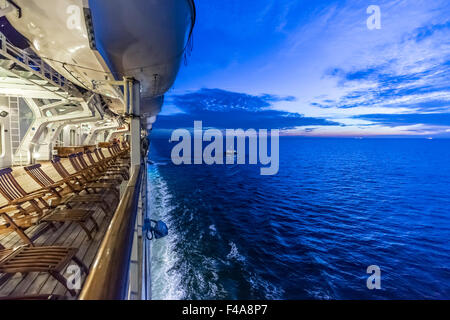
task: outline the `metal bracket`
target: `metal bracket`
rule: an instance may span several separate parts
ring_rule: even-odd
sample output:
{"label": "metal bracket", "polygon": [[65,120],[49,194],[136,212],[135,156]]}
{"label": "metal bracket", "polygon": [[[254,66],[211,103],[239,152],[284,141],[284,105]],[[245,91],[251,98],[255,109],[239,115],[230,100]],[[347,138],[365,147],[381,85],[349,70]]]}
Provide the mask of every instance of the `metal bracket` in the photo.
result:
{"label": "metal bracket", "polygon": [[122,117],[132,119],[141,118],[141,116],[136,115],[132,113],[126,113],[122,115],[124,116]]}
{"label": "metal bracket", "polygon": [[[125,106],[124,114],[129,114],[130,112],[131,105],[133,102],[134,97],[133,96],[134,92],[133,91],[133,86],[137,81],[133,78],[128,77],[124,77],[123,80],[97,80],[93,81],[94,86],[95,85],[104,84],[110,84],[108,85],[123,87],[124,93],[124,108]],[[137,118],[137,116],[133,116],[133,118]]]}

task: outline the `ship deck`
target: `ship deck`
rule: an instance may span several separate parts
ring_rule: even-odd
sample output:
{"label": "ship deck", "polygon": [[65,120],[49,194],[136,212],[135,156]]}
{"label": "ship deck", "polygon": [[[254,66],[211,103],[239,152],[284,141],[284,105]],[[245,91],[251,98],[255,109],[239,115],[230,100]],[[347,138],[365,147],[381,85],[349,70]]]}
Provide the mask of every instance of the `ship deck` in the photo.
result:
{"label": "ship deck", "polygon": [[[37,246],[61,246],[78,248],[77,257],[90,269],[110,223],[114,211],[107,216],[100,207],[91,204],[89,208],[95,211],[94,218],[99,226],[99,230],[93,234],[91,241],[81,227],[77,224],[67,222],[60,226],[57,231],[49,230],[44,233],[33,242]],[[5,279],[5,275],[0,274],[0,299],[5,298],[9,299],[14,298],[34,296],[52,296],[64,299],[74,299],[65,288],[47,273],[32,273],[28,274],[17,274],[10,278]],[[39,186],[26,174],[23,168],[14,167],[14,175],[24,189],[29,192],[38,190]],[[0,234],[0,244],[4,247],[9,249],[18,247],[24,244],[20,237],[14,232],[6,234]],[[49,163],[43,163],[43,167],[46,173],[57,180],[58,175]],[[45,225],[38,225],[30,228],[26,231],[27,235],[31,236],[38,233],[44,229]],[[112,208],[116,208],[119,202],[108,195],[108,199],[111,199]],[[70,275],[66,269],[63,274],[67,279]],[[125,185],[127,181],[123,181],[121,188],[121,195]],[[83,273],[81,285],[85,282],[86,275]],[[0,195],[0,205],[6,202]],[[78,295],[81,290],[77,290]],[[65,168],[69,168],[68,164]]]}

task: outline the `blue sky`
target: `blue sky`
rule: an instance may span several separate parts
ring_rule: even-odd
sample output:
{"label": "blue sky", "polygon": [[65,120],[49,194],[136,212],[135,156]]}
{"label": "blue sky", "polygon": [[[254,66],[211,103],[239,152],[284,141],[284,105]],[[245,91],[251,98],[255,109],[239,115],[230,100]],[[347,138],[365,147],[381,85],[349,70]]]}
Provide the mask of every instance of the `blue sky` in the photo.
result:
{"label": "blue sky", "polygon": [[[204,120],[204,126],[223,128],[280,128],[287,134],[314,136],[450,136],[450,2],[441,0],[376,1],[264,0],[196,0],[198,16],[194,37],[194,47],[187,66],[183,66],[174,87],[167,95],[163,113],[159,117],[154,128],[172,128],[192,126],[194,120]],[[366,24],[369,15],[366,11],[369,5],[378,5],[381,10],[381,29],[369,30]]]}

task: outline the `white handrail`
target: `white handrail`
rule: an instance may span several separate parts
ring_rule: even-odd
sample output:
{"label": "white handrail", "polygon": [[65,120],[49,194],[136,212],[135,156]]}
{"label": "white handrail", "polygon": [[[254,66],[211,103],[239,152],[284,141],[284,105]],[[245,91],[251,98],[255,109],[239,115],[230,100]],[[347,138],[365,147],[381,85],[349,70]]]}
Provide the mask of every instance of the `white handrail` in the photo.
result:
{"label": "white handrail", "polygon": [[34,74],[49,82],[55,86],[58,87],[70,95],[75,95],[80,94],[75,85],[48,65],[41,59],[30,55],[22,49],[16,47],[9,42],[4,34],[0,32],[0,54],[13,61]]}

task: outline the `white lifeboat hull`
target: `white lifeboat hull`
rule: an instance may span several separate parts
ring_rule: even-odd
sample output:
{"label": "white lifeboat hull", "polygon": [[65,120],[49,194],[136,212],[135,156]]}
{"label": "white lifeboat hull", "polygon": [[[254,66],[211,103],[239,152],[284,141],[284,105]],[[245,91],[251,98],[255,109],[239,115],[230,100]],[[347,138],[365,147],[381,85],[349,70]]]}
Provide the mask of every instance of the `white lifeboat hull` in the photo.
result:
{"label": "white lifeboat hull", "polygon": [[119,98],[121,93],[103,81],[108,80],[120,80],[124,77],[132,77],[141,82],[141,113],[151,117],[159,113],[163,99],[159,98],[168,91],[175,81],[193,23],[194,9],[192,0],[27,0],[16,0],[15,3],[23,9],[21,19],[12,13],[7,16],[12,25],[29,40],[32,47],[37,54],[46,59],[49,64],[68,79],[80,86],[113,98]]}

